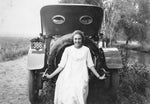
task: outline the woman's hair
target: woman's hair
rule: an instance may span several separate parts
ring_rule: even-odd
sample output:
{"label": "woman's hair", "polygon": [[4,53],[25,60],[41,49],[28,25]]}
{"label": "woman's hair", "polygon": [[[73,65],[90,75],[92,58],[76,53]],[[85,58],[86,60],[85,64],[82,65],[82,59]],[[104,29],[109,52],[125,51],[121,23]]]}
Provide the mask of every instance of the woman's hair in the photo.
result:
{"label": "woman's hair", "polygon": [[84,32],[83,32],[80,30],[76,30],[72,33],[73,35],[72,36],[72,40],[73,40],[75,35],[78,34],[80,35],[82,39],[82,44],[84,41]]}

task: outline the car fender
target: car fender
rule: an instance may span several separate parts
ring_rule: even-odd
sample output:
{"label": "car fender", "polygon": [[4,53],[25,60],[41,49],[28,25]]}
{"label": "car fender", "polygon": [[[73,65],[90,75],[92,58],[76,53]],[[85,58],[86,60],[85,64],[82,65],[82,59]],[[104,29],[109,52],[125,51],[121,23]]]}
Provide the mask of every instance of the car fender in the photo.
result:
{"label": "car fender", "polygon": [[123,66],[121,56],[119,50],[116,48],[103,48],[104,53],[105,57],[106,64],[109,69],[121,69]]}
{"label": "car fender", "polygon": [[44,68],[44,64],[45,54],[44,50],[42,51],[36,51],[30,48],[28,52],[28,60],[27,58],[28,62],[27,60],[27,66],[28,70],[35,70],[36,68],[36,70]]}

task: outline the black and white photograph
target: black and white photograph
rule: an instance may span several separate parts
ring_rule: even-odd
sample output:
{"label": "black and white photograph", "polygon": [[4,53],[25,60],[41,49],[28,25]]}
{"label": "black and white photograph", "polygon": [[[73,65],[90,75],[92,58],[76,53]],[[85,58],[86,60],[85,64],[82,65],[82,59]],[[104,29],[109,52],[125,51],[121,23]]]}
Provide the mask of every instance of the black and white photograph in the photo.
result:
{"label": "black and white photograph", "polygon": [[150,104],[150,0],[0,0],[0,104]]}

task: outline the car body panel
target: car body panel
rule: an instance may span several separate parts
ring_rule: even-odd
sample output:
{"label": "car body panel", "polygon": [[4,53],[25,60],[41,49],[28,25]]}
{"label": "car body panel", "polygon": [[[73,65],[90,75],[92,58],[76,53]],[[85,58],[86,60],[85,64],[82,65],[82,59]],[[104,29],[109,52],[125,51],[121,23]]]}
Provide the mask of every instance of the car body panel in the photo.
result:
{"label": "car body panel", "polygon": [[44,51],[39,51],[39,52],[34,50],[30,48],[28,54],[27,68],[29,70],[38,70],[43,68],[44,67],[45,53]]}
{"label": "car body panel", "polygon": [[[95,6],[83,5],[71,5],[67,4],[69,5],[50,5],[46,6],[41,9],[41,25],[43,34],[52,35],[62,35],[66,34],[71,33],[75,30],[80,30],[84,32],[86,36],[87,35],[92,35],[92,36],[96,34],[97,35],[101,26],[103,15],[103,9],[99,7]],[[88,16],[92,18],[93,19],[92,23],[88,24],[85,25],[80,22],[80,20],[82,16]],[[64,17],[65,20],[64,23],[60,24],[55,24],[52,19],[58,16],[59,16],[58,20],[59,19],[62,17],[60,16]]]}
{"label": "car body panel", "polygon": [[116,48],[103,48],[104,53],[107,67],[110,69],[121,69],[123,67],[122,62],[121,56],[119,50]]}

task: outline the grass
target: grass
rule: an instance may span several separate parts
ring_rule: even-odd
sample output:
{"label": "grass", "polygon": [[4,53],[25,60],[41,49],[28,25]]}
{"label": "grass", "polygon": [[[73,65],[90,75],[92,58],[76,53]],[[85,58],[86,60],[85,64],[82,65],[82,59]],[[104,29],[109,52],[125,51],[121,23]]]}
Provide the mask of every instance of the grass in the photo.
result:
{"label": "grass", "polygon": [[124,66],[122,70],[120,70],[120,77],[121,77],[119,90],[118,95],[118,100],[120,103],[118,104],[150,104],[150,72],[149,68],[142,64],[137,62],[133,62],[131,63],[127,61],[129,60],[126,60],[126,56],[122,54],[123,64]]}
{"label": "grass", "polygon": [[30,39],[29,38],[15,37],[0,37],[0,62],[6,61],[13,60],[27,54],[28,52],[30,42],[29,41]]}

